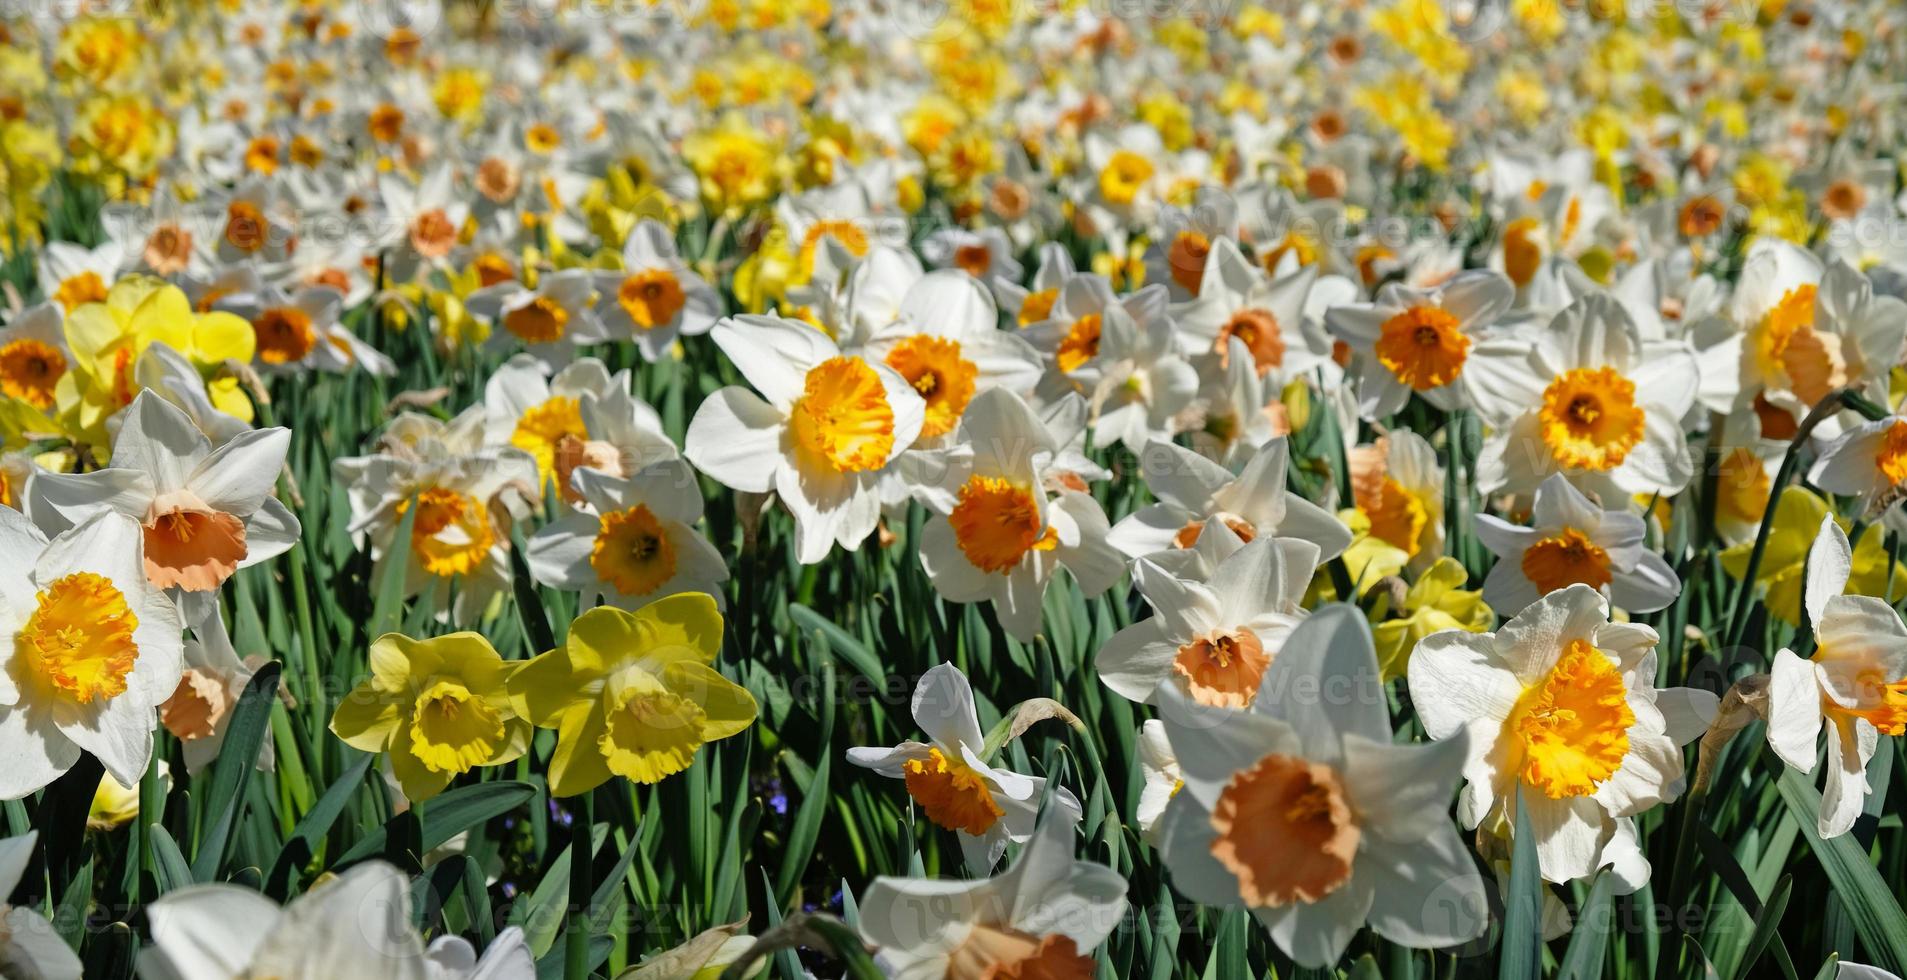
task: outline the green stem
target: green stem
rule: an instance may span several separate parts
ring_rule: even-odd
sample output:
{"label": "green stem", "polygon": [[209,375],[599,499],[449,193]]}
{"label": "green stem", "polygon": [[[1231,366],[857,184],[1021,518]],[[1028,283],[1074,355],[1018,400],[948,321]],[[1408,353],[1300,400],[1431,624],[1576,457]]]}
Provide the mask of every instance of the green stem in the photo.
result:
{"label": "green stem", "polygon": [[572,798],[572,810],[569,881],[569,909],[565,940],[565,980],[585,980],[589,975],[589,944],[590,932],[589,913],[594,894],[593,869],[593,790]]}
{"label": "green stem", "polygon": [[1741,643],[1757,577],[1781,496],[1796,467],[1801,450],[1817,426],[1842,408],[1852,392],[1838,391],[1821,400],[1801,422],[1784,456],[1771,486],[1771,493],[1731,608],[1729,627],[1724,637],[1724,647],[1733,648]]}

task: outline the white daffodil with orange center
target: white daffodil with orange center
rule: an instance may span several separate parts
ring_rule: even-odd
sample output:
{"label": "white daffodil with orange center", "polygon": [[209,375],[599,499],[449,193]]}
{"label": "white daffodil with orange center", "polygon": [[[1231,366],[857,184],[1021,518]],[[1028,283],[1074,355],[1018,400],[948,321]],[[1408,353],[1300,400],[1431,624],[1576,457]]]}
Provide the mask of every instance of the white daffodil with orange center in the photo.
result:
{"label": "white daffodil with orange center", "polygon": [[1201,285],[1192,299],[1172,305],[1172,315],[1179,327],[1187,347],[1213,361],[1222,369],[1229,364],[1231,339],[1241,340],[1250,356],[1254,372],[1281,385],[1285,379],[1305,376],[1331,361],[1332,345],[1330,338],[1304,315],[1314,285],[1319,279],[1317,266],[1307,266],[1274,280],[1244,256],[1231,238],[1219,238],[1212,244],[1209,258],[1203,263]]}
{"label": "white daffodil with orange center", "polygon": [[1896,414],[1881,419],[1866,421],[1845,431],[1825,448],[1809,473],[1809,482],[1831,493],[1861,497],[1870,507],[1887,504],[1899,498],[1907,487],[1907,416]]}
{"label": "white daffodil with orange center", "polygon": [[1579,583],[1541,597],[1493,634],[1448,630],[1427,636],[1412,653],[1407,674],[1411,697],[1428,734],[1435,739],[1468,739],[1468,755],[1458,815],[1466,827],[1512,823],[1519,793],[1527,807],[1543,877],[1556,883],[1587,877],[1603,864],[1618,821],[1677,797],[1684,787],[1681,746],[1703,733],[1716,711],[1717,697],[1698,688],[1655,688],[1657,634],[1647,626],[1609,622],[1607,602],[1595,589]]}
{"label": "white daffodil with orange center", "polygon": [[878,877],[860,898],[858,926],[862,939],[875,949],[876,960],[888,976],[971,980],[1016,977],[1050,980],[1086,980],[1096,974],[1093,953],[1125,916],[1127,882],[1111,868],[1092,862],[1075,860],[1072,821],[1053,814],[1044,819],[1024,849],[1000,875],[984,880],[957,882],[935,879]]}
{"label": "white daffodil with orange center", "polygon": [[1212,906],[1248,908],[1283,952],[1304,967],[1325,967],[1337,962],[1354,934],[1365,925],[1401,946],[1424,948],[1455,945],[1481,935],[1489,922],[1482,881],[1462,840],[1443,814],[1466,753],[1465,743],[1395,744],[1369,628],[1362,613],[1348,605],[1323,606],[1293,631],[1249,708],[1209,707],[1169,684],[1159,695],[1161,718],[1185,785],[1171,799],[1155,832],[1176,892]]}
{"label": "white daffodil with orange center", "polygon": [[440,266],[457,244],[469,210],[468,205],[454,189],[451,167],[446,163],[432,169],[414,184],[396,173],[379,174],[378,188],[382,201],[384,234],[377,244],[387,255],[387,271],[394,281],[405,281],[413,277],[421,266]]}
{"label": "white daffodil with orange center", "polygon": [[391,359],[361,339],[340,321],[346,295],[333,285],[306,285],[289,292],[274,284],[258,282],[250,289],[218,299],[215,308],[238,315],[250,323],[256,338],[256,365],[267,374],[298,373],[313,369],[341,374],[358,368],[379,376],[391,376],[397,369]]}
{"label": "white daffodil with orange center", "polygon": [[104,302],[123,265],[124,249],[117,243],[109,241],[95,248],[88,248],[69,242],[47,242],[38,255],[38,280],[47,299],[67,313],[87,303]]}
{"label": "white daffodil with orange center", "polygon": [[622,251],[622,269],[597,273],[598,315],[611,336],[633,340],[644,359],[654,364],[666,356],[679,337],[704,335],[724,313],[720,293],[694,272],[679,258],[670,230],[652,219],[644,219],[630,232]]}
{"label": "white daffodil with orange center", "polygon": [[1356,511],[1364,517],[1368,537],[1403,552],[1412,568],[1421,571],[1443,556],[1445,532],[1444,498],[1445,474],[1434,449],[1426,439],[1407,429],[1394,429],[1378,439],[1377,444],[1352,448],[1347,457]]}
{"label": "white daffodil with orange center", "polygon": [[1178,689],[1199,705],[1240,708],[1252,705],[1266,671],[1284,647],[1291,632],[1305,614],[1301,603],[1317,564],[1318,547],[1306,541],[1265,537],[1253,540],[1220,561],[1206,582],[1190,581],[1143,557],[1135,561],[1134,580],[1155,614],[1114,634],[1097,653],[1096,668],[1103,683],[1131,701],[1156,703],[1164,686]]}
{"label": "white daffodil with orange center", "polygon": [[1778,652],[1771,667],[1767,732],[1770,745],[1786,764],[1807,774],[1814,771],[1821,732],[1827,732],[1825,779],[1817,832],[1826,839],[1846,833],[1861,814],[1870,788],[1865,773],[1882,735],[1897,736],[1907,732],[1907,627],[1885,599],[1843,594],[1854,560],[1846,535],[1831,517],[1824,518],[1807,561],[1805,603],[1816,646],[1813,656],[1805,660],[1788,648]]}
{"label": "white daffodil with orange center", "polygon": [[682,460],[661,460],[622,479],[588,467],[575,471],[571,484],[584,509],[556,519],[538,531],[527,543],[527,558],[532,575],[543,585],[581,593],[585,608],[602,602],[632,610],[656,599],[679,592],[703,592],[721,601],[721,585],[729,576],[725,560],[693,526],[702,518],[703,504],[694,473]]}
{"label": "white daffodil with orange center", "polygon": [[0,395],[19,400],[41,412],[55,408],[57,390],[60,380],[71,367],[72,357],[62,330],[63,317],[57,303],[44,303],[16,315],[5,327],[0,327]]}
{"label": "white daffodil with orange center", "polygon": [[975,231],[959,228],[945,228],[930,234],[921,245],[921,255],[935,269],[949,269],[963,272],[991,291],[1003,283],[1019,284],[1024,269],[1014,257],[1016,249],[1004,230],[996,227],[987,227]]}
{"label": "white daffodil with orange center", "polygon": [[553,486],[571,501],[570,477],[577,468],[590,467],[618,476],[628,475],[648,464],[677,457],[678,451],[661,430],[660,419],[651,408],[629,395],[630,379],[627,371],[611,375],[601,361],[591,357],[581,358],[551,376],[544,363],[528,353],[515,355],[493,373],[486,384],[483,404],[485,444],[518,448],[536,461],[541,487]]}
{"label": "white daffodil with orange center", "polygon": [[468,296],[464,303],[471,314],[491,320],[496,327],[486,344],[493,350],[523,349],[552,368],[568,364],[575,356],[577,347],[606,341],[610,338],[596,310],[599,299],[595,274],[583,269],[567,269],[542,275],[533,289],[513,280],[482,288]]}
{"label": "white daffodil with orange center", "polygon": [[1054,294],[1040,319],[1022,321],[1022,336],[1038,350],[1050,365],[1040,390],[1056,395],[1066,391],[1087,391],[1097,380],[1107,309],[1121,305],[1129,317],[1139,324],[1166,317],[1166,295],[1162,289],[1144,290],[1122,297],[1116,296],[1107,278],[1094,274],[1068,275],[1053,285]]}
{"label": "white daffodil with orange center", "polygon": [[0,508],[0,551],[11,558],[0,571],[0,642],[8,654],[0,677],[0,743],[8,748],[8,764],[0,770],[0,799],[19,799],[42,789],[75,765],[83,752],[95,756],[121,785],[136,785],[147,769],[158,718],[156,707],[172,693],[181,676],[181,622],[176,608],[147,578],[141,566],[142,534],[137,522],[105,508],[50,541],[16,509]]}
{"label": "white daffodil with orange center", "polygon": [[1079,275],[1071,256],[1064,246],[1053,241],[1039,245],[1039,260],[1032,282],[1027,286],[1022,286],[1016,281],[998,281],[991,286],[1000,306],[1008,315],[1013,326],[1024,329],[1047,319],[1057,304],[1061,290],[1067,281]]}
{"label": "white daffodil with orange center", "polygon": [[796,518],[798,558],[803,563],[819,562],[836,543],[852,551],[874,530],[879,518],[878,480],[882,470],[917,438],[924,420],[925,402],[905,378],[888,366],[843,354],[830,339],[802,322],[776,317],[748,316],[724,319],[711,331],[714,340],[756,391],[737,386],[724,388],[702,401],[687,431],[685,455],[697,469],[731,488],[760,494],[773,489]]}
{"label": "white daffodil with orange center", "polygon": [[[985,745],[968,679],[957,667],[945,662],[929,670],[918,682],[912,698],[912,716],[929,741],[907,741],[891,748],[854,747],[846,755],[852,763],[904,781],[908,794],[930,822],[956,833],[969,867],[977,873],[989,872],[1004,853],[1008,842],[1025,842],[1033,835],[1047,779],[1027,776],[992,766],[978,755]],[[1047,817],[1071,827],[1082,813],[1078,799],[1064,787],[1054,787],[1055,811]]]}
{"label": "white daffodil with orange center", "polygon": [[1352,366],[1358,377],[1358,411],[1366,419],[1384,419],[1403,409],[1412,392],[1439,410],[1454,411],[1468,406],[1460,380],[1475,341],[1486,334],[1514,300],[1514,288],[1502,274],[1473,269],[1454,276],[1438,286],[1422,289],[1399,283],[1385,285],[1374,302],[1331,307],[1326,314],[1326,328],[1358,357]]}
{"label": "white daffodil with orange center", "polygon": [[104,506],[137,522],[143,528],[143,560],[147,578],[156,589],[178,589],[188,597],[188,616],[196,620],[224,582],[238,569],[265,561],[289,549],[298,539],[301,525],[291,511],[271,495],[290,444],[290,431],[281,427],[243,431],[215,449],[184,412],[150,391],[142,391],[122,418],[109,467],[84,474],[44,474],[35,484],[36,508],[45,508],[62,527],[79,523]]}
{"label": "white daffodil with orange center", "polygon": [[1061,488],[1056,494],[1048,489],[1048,468],[1059,457],[1060,447],[1037,415],[1015,394],[996,387],[977,396],[961,422],[955,446],[942,456],[936,471],[936,485],[926,495],[935,512],[922,529],[920,548],[921,562],[939,595],[953,602],[991,601],[1005,630],[1023,642],[1031,642],[1042,627],[1041,599],[1056,570],[1068,568],[1085,595],[1096,595],[1116,581],[1123,570],[1122,556],[1105,541],[1111,527],[1098,503],[1083,491]]}
{"label": "white daffodil with orange center", "polygon": [[1523,527],[1489,514],[1476,515],[1477,538],[1496,555],[1496,561],[1484,583],[1483,600],[1500,615],[1511,617],[1543,596],[1570,585],[1583,584],[1599,591],[1616,607],[1632,613],[1653,612],[1673,603],[1682,590],[1679,578],[1664,559],[1645,545],[1645,521],[1638,513],[1600,508],[1559,474],[1547,478],[1535,492],[1530,525]]}
{"label": "white daffodil with orange center", "polygon": [[1650,349],[1647,354],[1634,323],[1616,301],[1600,293],[1577,298],[1545,327],[1476,344],[1463,376],[1468,397],[1489,427],[1477,464],[1477,479],[1482,493],[1531,493],[1548,475],[1559,472],[1605,499],[1652,494],[1672,495],[1687,485],[1694,472],[1681,422],[1695,401],[1695,355],[1683,349]]}
{"label": "white daffodil with orange center", "polygon": [[1140,456],[1141,473],[1157,502],[1142,507],[1115,525],[1109,541],[1123,553],[1133,558],[1196,546],[1208,519],[1218,518],[1243,542],[1272,536],[1302,539],[1318,546],[1321,561],[1340,555],[1351,542],[1351,531],[1334,515],[1286,489],[1289,448],[1282,436],[1261,446],[1237,474],[1189,449],[1159,439],[1147,444]]}
{"label": "white daffodil with orange center", "polygon": [[[215,607],[199,622],[192,625],[192,636],[184,641],[183,673],[172,695],[159,705],[160,722],[181,744],[189,774],[197,774],[216,758],[223,746],[233,712],[244,690],[264,659],[257,655],[241,661],[233,645],[221,615]],[[272,737],[266,737],[259,746],[257,769],[268,772],[275,768],[275,749]]]}

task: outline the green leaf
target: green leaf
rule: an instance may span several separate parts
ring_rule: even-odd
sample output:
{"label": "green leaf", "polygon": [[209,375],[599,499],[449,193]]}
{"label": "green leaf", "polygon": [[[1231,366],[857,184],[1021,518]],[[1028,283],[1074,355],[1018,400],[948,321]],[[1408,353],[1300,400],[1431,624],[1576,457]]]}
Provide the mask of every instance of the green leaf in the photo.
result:
{"label": "green leaf", "polygon": [[[421,847],[427,852],[444,844],[459,833],[527,804],[536,794],[536,787],[526,782],[498,781],[454,788],[417,806],[422,813]],[[334,869],[378,855],[385,849],[389,828],[380,828],[367,835],[337,860]]]}
{"label": "green leaf", "polygon": [[291,873],[314,855],[319,843],[342,813],[377,757],[366,753],[330,786],[293,830],[274,863],[267,881],[266,893],[281,900],[288,898]]}
{"label": "green leaf", "polygon": [[1587,896],[1581,904],[1568,946],[1557,970],[1557,980],[1596,980],[1603,975],[1602,966],[1615,913],[1611,903],[1612,873],[1604,871],[1596,876]]}
{"label": "green leaf", "polygon": [[259,750],[269,724],[271,707],[276,698],[281,667],[276,661],[263,664],[248,683],[235,710],[219,755],[204,810],[211,822],[202,832],[192,865],[193,877],[202,883],[217,880],[236,827],[245,808],[245,790],[258,761]]}
{"label": "green leaf", "polygon": [[161,894],[195,884],[196,880],[177,843],[162,824],[154,823],[149,829],[155,877]]}
{"label": "green leaf", "polygon": [[860,642],[836,624],[806,606],[792,602],[788,607],[789,617],[804,629],[821,631],[827,638],[832,652],[843,656],[861,674],[878,683],[885,683],[887,675],[881,661]]}
{"label": "green leaf", "polygon": [[1505,906],[1498,975],[1503,980],[1526,980],[1540,976],[1543,944],[1542,931],[1542,887],[1534,835],[1526,805],[1519,786],[1516,807],[1516,820],[1510,882],[1504,901]]}
{"label": "green leaf", "polygon": [[1821,799],[1806,775],[1784,766],[1776,786],[1798,822],[1805,837],[1852,920],[1866,950],[1878,965],[1896,974],[1907,973],[1907,916],[1863,848],[1852,835],[1846,834],[1824,841],[1816,831]]}

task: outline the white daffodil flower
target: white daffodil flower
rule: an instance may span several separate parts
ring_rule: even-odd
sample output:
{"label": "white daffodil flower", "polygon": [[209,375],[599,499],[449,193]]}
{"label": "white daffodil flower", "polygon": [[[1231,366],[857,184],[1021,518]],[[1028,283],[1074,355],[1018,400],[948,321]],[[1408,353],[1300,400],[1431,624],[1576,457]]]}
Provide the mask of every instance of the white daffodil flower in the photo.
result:
{"label": "white daffodil flower", "polygon": [[1767,735],[1771,746],[1786,764],[1805,773],[1814,772],[1820,733],[1827,731],[1826,771],[1817,831],[1826,839],[1846,833],[1860,814],[1869,788],[1864,772],[1882,734],[1899,735],[1907,730],[1907,626],[1885,599],[1843,594],[1852,566],[1852,549],[1832,515],[1824,519],[1807,560],[1804,601],[1817,646],[1812,658],[1805,660],[1788,648],[1777,652],[1771,670]]}
{"label": "white daffodil flower", "polygon": [[818,562],[837,544],[852,551],[873,531],[879,520],[879,473],[915,441],[923,424],[925,405],[919,394],[892,368],[843,354],[827,336],[799,321],[767,316],[728,317],[713,328],[712,337],[755,390],[737,386],[723,387],[702,402],[688,428],[685,455],[696,468],[735,490],[758,493],[775,490],[795,517],[798,560],[806,565]]}
{"label": "white daffodil flower", "polygon": [[1484,601],[1501,616],[1513,616],[1542,596],[1573,584],[1585,584],[1601,592],[1616,607],[1632,613],[1654,612],[1672,604],[1681,592],[1681,581],[1665,560],[1645,545],[1646,524],[1641,516],[1624,510],[1603,510],[1559,474],[1551,474],[1535,491],[1530,527],[1521,527],[1489,514],[1477,515],[1474,529],[1478,538],[1498,559],[1484,582]]}
{"label": "white daffodil flower", "polygon": [[1359,412],[1365,419],[1383,419],[1402,410],[1412,392],[1440,410],[1455,411],[1469,406],[1460,380],[1472,346],[1510,306],[1516,289],[1502,274],[1486,270],[1473,270],[1456,274],[1438,287],[1420,290],[1397,282],[1383,287],[1374,302],[1332,307],[1325,316],[1332,335],[1349,345],[1359,359],[1357,363]]}
{"label": "white daffodil flower", "polygon": [[877,877],[860,898],[858,925],[863,940],[876,949],[876,962],[889,977],[914,979],[977,980],[984,977],[1090,977],[1094,969],[1093,952],[1123,920],[1128,884],[1112,867],[1074,859],[1073,822],[1057,813],[1044,819],[1017,858],[999,875],[979,881]]}
{"label": "white daffodil flower", "polygon": [[1489,920],[1482,875],[1444,812],[1469,748],[1462,736],[1443,743],[1395,744],[1371,634],[1362,612],[1348,605],[1329,605],[1306,618],[1268,669],[1250,709],[1202,707],[1171,684],[1161,694],[1162,719],[1185,783],[1172,799],[1156,832],[1174,888],[1193,902],[1250,909],[1280,949],[1303,967],[1326,967],[1337,962],[1354,934],[1366,924],[1393,943],[1416,948],[1448,947],[1483,935]]}
{"label": "white daffodil flower", "polygon": [[939,492],[930,495],[938,513],[923,526],[919,550],[921,561],[938,594],[953,602],[991,601],[1004,629],[1021,642],[1031,642],[1041,629],[1043,594],[1059,566],[1067,567],[1085,595],[1096,595],[1112,585],[1124,570],[1120,554],[1106,542],[1111,527],[1097,501],[1085,492],[1061,487],[1056,493],[1050,490],[1047,470],[1058,457],[1061,448],[1028,406],[1009,390],[994,387],[976,397],[961,421],[956,448],[940,456]]}
{"label": "white daffodil flower", "polygon": [[[213,604],[204,619],[192,626],[192,636],[184,642],[184,669],[178,685],[170,697],[159,705],[161,724],[181,742],[188,773],[195,775],[216,759],[221,751],[236,704],[263,661],[256,656],[240,660],[217,606]],[[268,731],[260,746],[257,770],[268,772],[275,768],[274,738]]]}
{"label": "white daffodil flower", "polygon": [[1318,545],[1321,562],[1336,557],[1351,543],[1351,531],[1334,515],[1285,488],[1289,449],[1285,438],[1275,438],[1258,449],[1238,475],[1185,447],[1161,440],[1149,442],[1140,456],[1141,474],[1158,503],[1145,505],[1113,527],[1110,543],[1132,558],[1195,545],[1207,518],[1218,517],[1244,541],[1273,536],[1296,538]]}
{"label": "white daffodil flower", "polygon": [[723,603],[720,584],[729,578],[726,561],[694,526],[703,516],[703,502],[694,473],[683,460],[663,460],[623,480],[588,468],[577,470],[572,478],[573,491],[586,509],[562,517],[541,528],[527,543],[526,555],[532,576],[542,585],[581,593],[583,608],[606,602],[632,611],[651,601],[680,592],[703,592]]}
{"label": "white daffodil flower", "polygon": [[583,357],[551,376],[542,363],[529,354],[518,354],[496,370],[484,387],[484,444],[518,448],[535,459],[544,485],[554,484],[572,503],[571,474],[584,465],[617,476],[628,476],[652,463],[678,457],[678,450],[665,434],[656,411],[629,393],[630,377],[626,370],[611,375],[600,359]]}
{"label": "white daffodil flower", "polygon": [[48,980],[82,980],[82,962],[51,923],[35,909],[6,905],[6,899],[18,886],[27,869],[38,835],[37,830],[30,830],[23,835],[0,839],[0,974]]}
{"label": "white daffodil flower", "polygon": [[1825,447],[1809,473],[1809,482],[1830,493],[1860,497],[1870,506],[1890,506],[1900,498],[1907,483],[1907,416],[1895,414],[1885,418],[1863,422],[1847,429]]}
{"label": "white daffodil flower", "polygon": [[1445,629],[1419,642],[1407,668],[1410,696],[1427,733],[1434,739],[1467,739],[1466,782],[1457,813],[1465,826],[1474,828],[1485,821],[1513,823],[1518,793],[1527,807],[1543,878],[1556,883],[1589,876],[1604,862],[1619,821],[1679,796],[1685,784],[1681,746],[1701,735],[1716,712],[1718,698],[1697,688],[1655,688],[1657,633],[1644,625],[1609,622],[1606,600],[1590,586],[1578,584],[1543,596],[1492,634]]}
{"label": "white daffodil flower", "polygon": [[720,292],[695,273],[678,255],[670,230],[652,219],[643,219],[624,242],[621,271],[603,271],[596,275],[597,315],[613,337],[631,337],[645,360],[653,364],[667,355],[680,336],[699,336],[707,333],[724,312]]}
{"label": "white daffodil flower", "polygon": [[472,292],[465,302],[470,314],[492,320],[498,328],[485,344],[491,349],[501,351],[520,344],[529,353],[551,368],[568,364],[575,357],[577,347],[607,341],[610,336],[595,312],[597,297],[594,274],[586,269],[568,269],[542,275],[533,289],[511,279]]}
{"label": "white daffodil flower", "polygon": [[140,525],[116,511],[105,508],[50,541],[21,512],[0,507],[0,552],[9,558],[0,568],[0,642],[13,653],[0,672],[0,750],[9,761],[0,770],[0,799],[19,799],[46,786],[77,763],[82,751],[93,754],[120,783],[131,786],[144,775],[151,753],[158,705],[174,692],[182,672],[181,621],[175,606],[146,578]]}
{"label": "white daffodil flower", "polygon": [[1692,406],[1697,388],[1695,358],[1685,350],[1645,351],[1637,329],[1619,304],[1605,294],[1588,294],[1563,309],[1545,328],[1477,344],[1461,375],[1469,398],[1490,428],[1477,461],[1477,482],[1484,495],[1532,492],[1549,474],[1559,472],[1608,501],[1647,494],[1674,495],[1689,483],[1694,470],[1681,422]]}
{"label": "white daffodil flower", "polygon": [[1315,264],[1274,280],[1244,256],[1232,239],[1222,237],[1212,243],[1210,253],[1201,267],[1196,296],[1171,308],[1187,348],[1215,363],[1221,370],[1229,365],[1232,354],[1231,339],[1243,341],[1257,376],[1278,382],[1306,376],[1332,358],[1332,339],[1304,317],[1307,302],[1319,273]]}
{"label": "white daffodil flower", "polygon": [[[908,793],[932,823],[956,832],[969,867],[982,874],[994,867],[1010,842],[1026,842],[1034,832],[1047,780],[992,767],[977,754],[985,745],[968,679],[957,667],[945,662],[923,674],[912,697],[912,715],[929,742],[907,741],[891,748],[853,747],[846,754],[850,762],[905,781]],[[1064,787],[1055,787],[1056,810],[1046,818],[1070,827],[1083,811],[1076,797]]]}
{"label": "white daffodil flower", "polygon": [[19,313],[0,329],[0,395],[21,400],[36,409],[45,411],[55,408],[57,383],[73,365],[73,357],[62,328],[63,317],[58,304],[48,302]]}
{"label": "white daffodil flower", "polygon": [[1142,323],[1127,313],[1125,306],[1115,303],[1104,309],[1095,355],[1099,363],[1098,376],[1088,394],[1095,445],[1107,446],[1117,442],[1136,452],[1150,440],[1169,439],[1180,430],[1182,412],[1192,404],[1199,387],[1198,372],[1182,355],[1171,319],[1160,315]]}
{"label": "white daffodil flower", "polygon": [[1260,537],[1222,559],[1206,584],[1179,578],[1144,557],[1135,562],[1134,580],[1155,614],[1115,633],[1097,655],[1096,668],[1103,683],[1132,701],[1157,703],[1163,687],[1173,687],[1203,706],[1249,707],[1257,696],[1264,675],[1306,613],[1301,603],[1317,565],[1317,545],[1299,539]]}
{"label": "white daffodil flower", "polygon": [[1137,761],[1142,782],[1133,820],[1145,838],[1155,847],[1159,846],[1157,827],[1170,801],[1184,786],[1182,768],[1173,752],[1163,722],[1156,718],[1146,720],[1141,726],[1136,743]]}

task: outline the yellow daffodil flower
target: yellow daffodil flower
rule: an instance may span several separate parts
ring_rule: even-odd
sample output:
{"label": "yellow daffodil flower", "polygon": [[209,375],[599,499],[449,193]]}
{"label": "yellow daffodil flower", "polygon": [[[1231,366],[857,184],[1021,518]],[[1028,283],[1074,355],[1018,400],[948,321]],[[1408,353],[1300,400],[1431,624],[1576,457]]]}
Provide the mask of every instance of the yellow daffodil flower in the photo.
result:
{"label": "yellow daffodil flower", "polygon": [[[94,434],[107,416],[130,404],[139,387],[133,376],[140,355],[154,343],[164,343],[204,371],[229,361],[251,362],[257,341],[250,324],[236,315],[222,312],[197,313],[179,288],[152,277],[134,276],[118,280],[104,301],[77,306],[64,321],[64,335],[74,357],[73,369],[61,377],[54,395],[60,411],[80,431]],[[220,410],[237,415],[243,396],[234,384],[213,384],[212,391]],[[251,414],[246,406],[241,417]]]}
{"label": "yellow daffodil flower", "polygon": [[[1824,518],[1829,512],[1826,500],[1807,490],[1792,486],[1784,489],[1778,501],[1762,560],[1756,572],[1756,583],[1766,590],[1764,601],[1770,615],[1782,622],[1798,626],[1808,552]],[[1898,565],[1890,578],[1883,533],[1877,527],[1860,536],[1858,544],[1853,548],[1852,571],[1843,594],[1881,597],[1892,603],[1907,595],[1907,565]],[[1723,569],[1737,581],[1745,574],[1753,545],[1752,538],[1722,552]],[[1845,528],[1847,522],[1837,517],[1836,521]]]}
{"label": "yellow daffodil flower", "polygon": [[1474,633],[1487,631],[1495,621],[1495,614],[1483,600],[1481,590],[1466,590],[1467,572],[1455,559],[1443,556],[1426,569],[1405,593],[1401,605],[1392,608],[1389,596],[1379,597],[1377,613],[1381,616],[1387,611],[1399,617],[1377,622],[1372,630],[1384,679],[1388,680],[1405,674],[1410,653],[1424,637],[1443,630],[1456,629]]}

